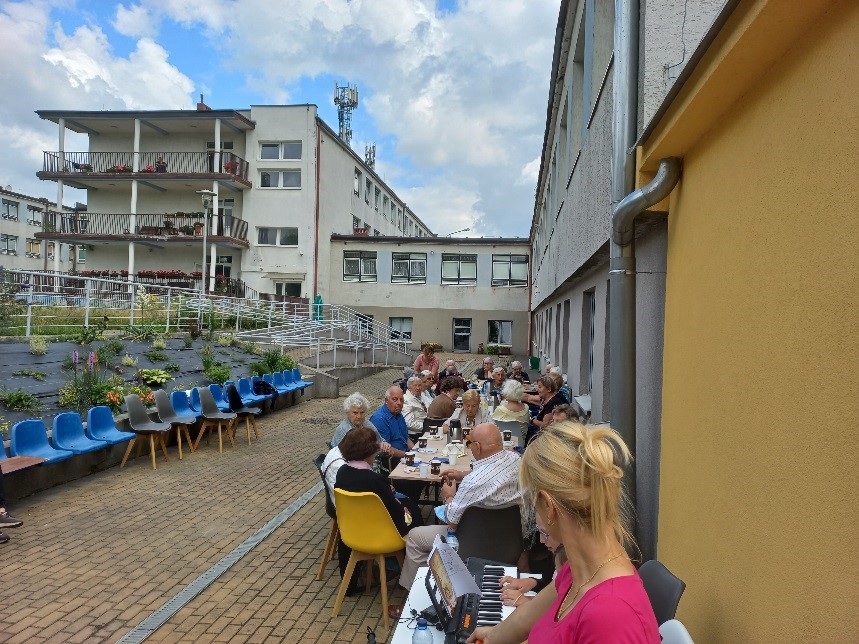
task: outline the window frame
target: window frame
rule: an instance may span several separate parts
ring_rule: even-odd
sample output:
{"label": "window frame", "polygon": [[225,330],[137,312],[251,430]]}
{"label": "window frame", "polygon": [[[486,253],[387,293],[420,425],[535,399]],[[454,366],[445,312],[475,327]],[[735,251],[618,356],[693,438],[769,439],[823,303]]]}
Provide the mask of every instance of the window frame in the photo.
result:
{"label": "window frame", "polygon": [[[392,330],[391,337],[392,341],[406,341],[411,342],[414,330],[414,317],[396,316],[392,317],[389,317],[389,326]],[[409,330],[405,331],[397,327],[402,327],[405,321],[408,321]]]}
{"label": "window frame", "polygon": [[13,221],[18,221],[20,212],[20,202],[14,200],[2,198],[2,219]]}
{"label": "window frame", "polygon": [[[378,277],[378,259],[376,251],[351,251],[343,250],[342,274],[344,282],[375,283]],[[354,260],[358,259],[358,273],[347,273],[347,260]],[[374,270],[372,273],[364,271],[365,265],[365,261],[373,261]]]}
{"label": "window frame", "polygon": [[[477,286],[477,266],[478,262],[477,258],[477,254],[449,253],[443,253],[441,264],[441,285]],[[445,264],[449,264],[454,262],[457,262],[457,277],[455,281],[451,278],[446,278],[444,274],[445,270]],[[463,263],[472,263],[473,261],[475,278],[462,278],[462,267]]]}
{"label": "window frame", "polygon": [[[527,287],[529,278],[528,273],[528,254],[492,254],[492,266],[491,287],[508,287],[512,288]],[[524,279],[513,278],[512,274],[514,265],[525,265],[525,275]],[[496,278],[495,273],[496,265],[502,266],[507,265],[507,278]]]}
{"label": "window frame", "polygon": [[[5,233],[0,233],[0,254],[13,255],[17,255],[18,236]],[[10,241],[11,243],[11,249],[10,246]]]}
{"label": "window frame", "polygon": [[[391,284],[426,284],[427,262],[427,253],[413,252],[394,252],[391,256]],[[423,276],[412,277],[412,262],[422,262],[424,266]],[[395,267],[397,262],[405,262],[407,265],[407,274],[405,277],[395,274]]]}
{"label": "window frame", "polygon": [[[512,334],[513,320],[488,320],[487,344],[491,344],[504,345],[502,346],[512,345]],[[509,333],[509,337],[505,338],[503,332],[505,327],[502,325],[508,325],[507,328]],[[496,333],[495,339],[493,339],[493,325],[497,325],[495,329]],[[506,339],[507,341],[502,341]]]}
{"label": "window frame", "polygon": [[[259,183],[258,188],[265,190],[302,190],[302,174],[300,168],[286,168],[278,169],[264,168],[258,170],[259,176]],[[285,175],[294,174],[298,176],[299,182],[298,186],[292,185],[289,186],[285,185]],[[263,175],[275,175],[277,178],[277,185],[264,185]]]}
{"label": "window frame", "polygon": [[[257,236],[256,246],[271,247],[294,248],[298,247],[300,238],[299,235],[298,227],[278,226],[256,226]],[[282,231],[288,230],[290,229],[295,230],[296,240],[296,244],[281,244],[280,242]],[[260,232],[263,230],[269,230],[274,231],[274,243],[266,243],[260,242]]]}
{"label": "window frame", "polygon": [[42,241],[34,238],[25,238],[25,253],[26,257],[38,259],[41,258]]}

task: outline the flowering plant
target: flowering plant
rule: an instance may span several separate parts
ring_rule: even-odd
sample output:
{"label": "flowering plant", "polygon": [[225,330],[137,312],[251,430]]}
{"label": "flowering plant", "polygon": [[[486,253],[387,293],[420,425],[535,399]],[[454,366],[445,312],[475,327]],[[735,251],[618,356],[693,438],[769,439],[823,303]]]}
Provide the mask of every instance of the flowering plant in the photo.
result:
{"label": "flowering plant", "polygon": [[127,395],[136,394],[145,405],[150,405],[154,404],[154,395],[151,389],[147,385],[133,384],[118,384],[106,393],[104,404],[110,407],[116,414],[121,408]]}
{"label": "flowering plant", "polygon": [[152,165],[147,165],[140,171],[150,173],[155,171]]}
{"label": "flowering plant", "polygon": [[81,357],[77,350],[72,353],[73,379],[59,390],[59,405],[65,407],[70,407],[82,414],[92,406],[107,404],[107,395],[110,390],[122,381],[116,376],[109,376],[104,364],[100,364],[97,353],[90,351],[85,362],[81,365]]}

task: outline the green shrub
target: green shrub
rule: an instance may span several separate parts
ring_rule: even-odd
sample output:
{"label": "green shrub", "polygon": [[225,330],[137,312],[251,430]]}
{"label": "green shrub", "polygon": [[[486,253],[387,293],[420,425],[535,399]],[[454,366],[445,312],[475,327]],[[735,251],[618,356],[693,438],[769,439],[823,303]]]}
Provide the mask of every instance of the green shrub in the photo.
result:
{"label": "green shrub", "polygon": [[205,344],[200,351],[203,370],[205,372],[215,365],[215,354],[214,350],[211,345]]}
{"label": "green shrub", "polygon": [[164,370],[160,369],[139,369],[136,378],[141,382],[148,385],[161,385],[173,379],[172,378],[171,374]]}
{"label": "green shrub", "polygon": [[152,342],[152,348],[156,350],[163,350],[167,348],[167,344],[164,338],[155,338]]}
{"label": "green shrub", "polygon": [[168,358],[167,354],[162,351],[153,349],[145,352],[143,354],[149,361],[153,363],[166,361]]}
{"label": "green shrub", "polygon": [[12,373],[13,376],[29,376],[39,381],[44,381],[46,374],[42,372],[33,370],[23,369],[24,370],[19,370]]}
{"label": "green shrub", "polygon": [[153,340],[158,335],[161,330],[161,327],[150,323],[148,324],[130,325],[126,328],[125,337],[134,341],[139,342]]}
{"label": "green shrub", "polygon": [[165,365],[164,366],[164,370],[173,373],[180,371],[180,368],[178,364],[170,362]]}
{"label": "green shrub", "polygon": [[499,355],[500,350],[498,345],[488,345],[486,348],[486,354],[491,355]]}
{"label": "green shrub", "polygon": [[47,339],[43,337],[37,336],[32,336],[29,341],[30,351],[31,355],[41,356],[46,354],[48,350],[47,343]]}
{"label": "green shrub", "polygon": [[121,365],[128,367],[135,367],[138,363],[138,359],[134,357],[127,353],[126,353],[121,360]]}
{"label": "green shrub", "polygon": [[283,371],[287,369],[293,369],[297,364],[295,360],[287,354],[281,352],[277,349],[272,349],[264,352],[261,361],[251,363],[250,368],[253,375],[263,375],[267,373],[272,373],[276,371]]}
{"label": "green shrub", "polygon": [[234,345],[236,341],[235,338],[232,334],[228,334],[222,333],[217,336],[216,341],[220,346],[228,347]]}
{"label": "green shrub", "polygon": [[441,344],[437,342],[431,341],[426,341],[421,343],[421,351],[428,347],[432,347],[436,353],[440,352],[443,348]]}
{"label": "green shrub", "polygon": [[212,366],[204,372],[210,382],[222,385],[228,380],[230,380],[231,368],[229,365],[222,364],[218,364]]}
{"label": "green shrub", "polygon": [[100,351],[100,356],[102,352],[107,351],[115,357],[119,356],[125,349],[125,345],[120,338],[114,336],[110,338],[105,342]]}
{"label": "green shrub", "polygon": [[93,324],[82,326],[74,337],[74,341],[78,344],[83,345],[88,345],[97,340],[103,339],[104,333],[106,331],[109,319],[106,315]]}
{"label": "green shrub", "polygon": [[0,436],[3,439],[7,439],[9,436],[9,431],[11,427],[11,422],[6,420],[4,417],[0,417]]}
{"label": "green shrub", "polygon": [[35,411],[39,410],[41,406],[37,397],[33,394],[20,389],[16,390],[10,390],[3,387],[0,391],[0,403],[9,409],[15,411]]}
{"label": "green shrub", "polygon": [[184,336],[183,340],[184,346],[187,349],[192,347],[193,345],[194,339],[191,334],[187,334],[189,335]]}

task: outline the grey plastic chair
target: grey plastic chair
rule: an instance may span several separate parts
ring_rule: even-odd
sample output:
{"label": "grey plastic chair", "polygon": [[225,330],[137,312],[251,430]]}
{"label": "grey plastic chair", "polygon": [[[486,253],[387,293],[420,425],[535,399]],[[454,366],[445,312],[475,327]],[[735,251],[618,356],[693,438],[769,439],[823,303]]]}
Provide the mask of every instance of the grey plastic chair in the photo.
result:
{"label": "grey plastic chair", "polygon": [[680,599],[685,589],[686,584],[672,573],[662,564],[656,560],[649,560],[641,565],[638,572],[651,603],[658,624],[661,625],[670,620],[674,619]]}
{"label": "grey plastic chair", "polygon": [[153,469],[157,469],[156,460],[156,439],[164,455],[165,461],[169,461],[164,436],[171,428],[171,424],[166,422],[155,422],[151,420],[147,411],[137,394],[128,394],[125,399],[126,406],[128,411],[128,420],[135,437],[129,443],[122,461],[120,467],[124,467],[133,446],[138,443],[138,457],[141,451],[142,441],[147,436],[149,440],[151,460]]}
{"label": "grey plastic chair", "polygon": [[235,385],[231,383],[225,387],[225,396],[232,412],[236,414],[238,419],[244,419],[247,433],[248,444],[251,444],[251,426],[258,441],[260,437],[255,418],[259,414],[261,413],[261,409],[245,405]]}
{"label": "grey plastic chair", "polygon": [[196,422],[196,417],[178,415],[171,404],[170,397],[162,388],[154,391],[155,402],[158,415],[161,422],[170,423],[172,427],[176,429],[176,436],[178,448],[179,460],[183,459],[182,443],[183,431],[190,451],[193,452],[194,450],[190,436],[188,426]]}
{"label": "grey plastic chair", "polygon": [[[518,504],[489,508],[470,506],[464,512],[455,531],[459,544],[458,552],[463,561],[467,561],[468,557],[474,556],[516,566],[524,548],[520,508]],[[490,540],[486,535],[492,535]]]}
{"label": "grey plastic chair", "polygon": [[198,387],[202,406],[202,414],[203,420],[201,426],[200,431],[194,444],[195,451],[204,433],[207,435],[207,445],[213,427],[217,427],[218,433],[219,453],[223,452],[222,426],[225,425],[227,437],[232,447],[236,447],[232,431],[234,422],[237,417],[237,413],[227,412],[221,412],[210,390],[204,387]]}

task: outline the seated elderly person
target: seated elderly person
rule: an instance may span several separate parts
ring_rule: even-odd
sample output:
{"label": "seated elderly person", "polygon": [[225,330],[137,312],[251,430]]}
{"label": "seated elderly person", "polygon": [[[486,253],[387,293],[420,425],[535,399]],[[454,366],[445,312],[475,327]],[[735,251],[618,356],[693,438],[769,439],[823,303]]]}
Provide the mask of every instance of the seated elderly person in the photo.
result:
{"label": "seated elderly person", "polygon": [[513,379],[508,379],[501,390],[503,400],[499,406],[492,412],[492,419],[495,421],[511,421],[527,423],[529,420],[529,410],[527,405],[522,402],[524,394],[524,388],[521,382]]}
{"label": "seated elderly person", "polygon": [[450,420],[459,420],[466,434],[472,428],[482,423],[492,422],[487,409],[481,408],[479,391],[474,389],[468,389],[461,395],[462,403],[462,407],[456,408],[449,418],[443,425],[444,434],[448,432]]}
{"label": "seated elderly person", "polygon": [[456,410],[456,401],[464,389],[461,379],[457,377],[448,377],[443,380],[441,384],[441,393],[432,402],[429,406],[427,416],[430,418],[449,418]]}
{"label": "seated elderly person", "polygon": [[422,399],[428,407],[436,396],[434,391],[435,383],[435,378],[431,371],[425,370],[420,373],[423,383]]}
{"label": "seated elderly person", "polygon": [[524,371],[522,363],[519,361],[512,361],[510,364],[511,371],[507,375],[508,379],[513,379],[518,381],[523,384],[530,384],[530,376]]}
{"label": "seated elderly person", "polygon": [[417,376],[413,376],[407,381],[408,389],[403,398],[403,406],[402,413],[408,428],[409,434],[413,440],[418,436],[423,433],[423,421],[427,416],[427,406],[422,397],[423,387],[423,381],[421,377]]}
{"label": "seated elderly person", "polygon": [[444,500],[446,525],[417,527],[409,531],[406,548],[406,557],[400,579],[400,586],[410,590],[419,566],[426,565],[426,561],[436,535],[446,535],[449,528],[455,529],[466,509],[475,505],[483,507],[499,507],[521,502],[518,482],[520,459],[516,453],[503,450],[502,437],[498,427],[490,423],[476,425],[472,432],[470,448],[475,459],[472,472],[449,468],[441,472],[446,481],[441,488],[441,495]]}
{"label": "seated elderly person", "polygon": [[343,407],[347,417],[337,426],[329,443],[332,448],[337,447],[347,432],[354,428],[366,426],[371,428],[377,435],[382,446],[382,451],[387,451],[388,444],[383,441],[376,427],[366,418],[369,410],[369,402],[367,398],[358,392],[354,392],[344,400]]}
{"label": "seated elderly person", "polygon": [[481,389],[481,394],[487,397],[500,396],[504,384],[506,380],[506,372],[503,367],[496,367],[491,371],[490,380],[485,381]]}
{"label": "seated elderly person", "polygon": [[492,371],[494,368],[494,362],[492,358],[487,356],[483,359],[482,366],[474,371],[474,375],[480,380],[488,380]]}
{"label": "seated elderly person", "polygon": [[537,390],[540,401],[536,415],[532,418],[529,426],[526,444],[532,440],[542,428],[552,422],[552,412],[555,407],[562,404],[566,404],[565,400],[558,391],[558,385],[556,380],[550,376],[545,376],[537,381]]}
{"label": "seated elderly person", "polygon": [[454,360],[447,360],[444,369],[438,373],[438,382],[435,388],[436,397],[441,394],[441,386],[444,380],[449,377],[461,377],[461,374],[457,368]]}
{"label": "seated elderly person", "polygon": [[[407,499],[399,499],[395,497],[393,489],[385,478],[371,469],[380,448],[376,433],[370,427],[361,427],[349,431],[339,445],[345,463],[339,469],[336,476],[335,487],[350,492],[371,492],[377,495],[385,506],[393,522],[400,534],[405,536],[410,527],[422,525],[421,515],[417,506]],[[345,572],[351,551],[341,540],[338,546],[338,551],[341,577]],[[356,592],[357,577],[354,573],[346,592]]]}
{"label": "seated elderly person", "polygon": [[560,393],[568,403],[572,401],[572,395],[570,387],[566,383],[566,381],[560,367],[552,367],[550,370],[548,375],[553,378],[558,386],[558,390]]}
{"label": "seated elderly person", "polygon": [[411,367],[405,367],[403,370],[403,378],[398,382],[393,383],[398,384],[404,394],[408,390],[407,383],[409,378],[416,374]]}

